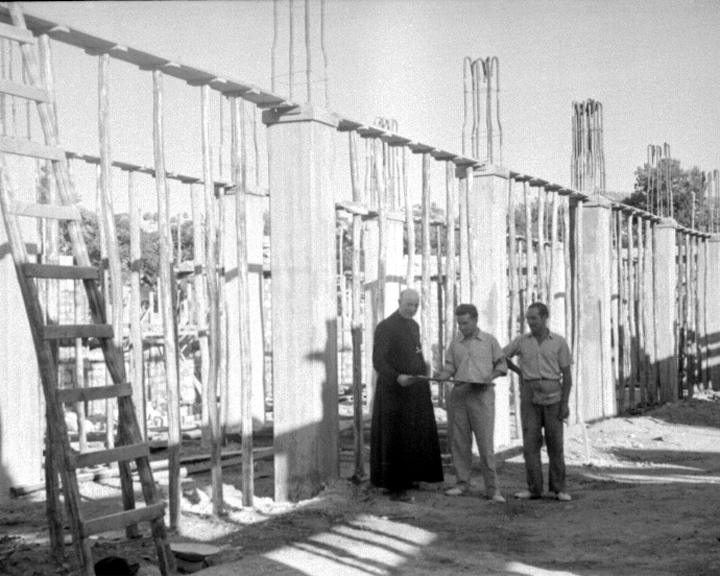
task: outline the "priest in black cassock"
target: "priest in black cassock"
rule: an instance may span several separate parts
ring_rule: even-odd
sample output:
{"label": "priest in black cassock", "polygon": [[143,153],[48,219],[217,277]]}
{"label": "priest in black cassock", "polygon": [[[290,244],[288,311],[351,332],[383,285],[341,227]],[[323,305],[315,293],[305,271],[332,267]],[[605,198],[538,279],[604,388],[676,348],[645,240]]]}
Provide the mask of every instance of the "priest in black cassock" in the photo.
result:
{"label": "priest in black cassock", "polygon": [[373,364],[378,375],[373,407],[371,435],[370,479],[373,485],[387,488],[392,499],[404,501],[412,500],[406,492],[419,482],[443,482],[443,474],[439,442],[429,383],[415,377],[427,375],[427,367],[422,353],[419,326],[413,319],[419,305],[419,295],[415,290],[407,289],[400,293],[399,309],[377,325],[374,337]]}

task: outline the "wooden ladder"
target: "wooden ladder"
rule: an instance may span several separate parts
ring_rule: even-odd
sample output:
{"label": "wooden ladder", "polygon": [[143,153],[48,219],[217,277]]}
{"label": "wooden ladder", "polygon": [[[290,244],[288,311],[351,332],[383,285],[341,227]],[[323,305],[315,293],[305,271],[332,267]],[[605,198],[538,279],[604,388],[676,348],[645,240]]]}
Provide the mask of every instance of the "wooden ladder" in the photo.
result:
{"label": "wooden ladder", "polygon": [[[89,536],[112,530],[125,529],[128,536],[138,536],[137,523],[149,521],[157,552],[159,566],[163,575],[173,574],[175,569],[164,522],[165,502],[159,498],[149,461],[149,449],[140,432],[132,398],[132,386],[126,381],[123,354],[113,341],[113,327],[107,324],[103,296],[99,288],[100,271],[91,264],[80,224],[81,218],[75,192],[69,177],[65,152],[58,147],[54,107],[54,95],[43,86],[34,49],[35,38],[27,28],[21,8],[17,3],[9,3],[12,25],[0,23],[0,37],[19,43],[28,82],[24,85],[0,78],[0,92],[36,102],[45,144],[0,135],[0,205],[37,356],[46,405],[47,433],[45,460],[48,517],[52,554],[58,560],[64,556],[62,517],[57,479],[59,473],[66,512],[74,549],[85,574],[95,575]],[[117,446],[110,449],[75,454],[71,448],[62,405],[117,398],[118,412]],[[58,389],[59,347],[65,339],[96,339],[100,344],[113,385],[87,388]],[[81,513],[77,469],[116,462],[120,466],[124,512],[87,520]],[[27,216],[67,221],[76,266],[66,266],[31,262],[29,258],[17,216]],[[58,325],[48,321],[42,308],[38,279],[71,279],[83,282],[86,291],[93,323],[86,325]],[[61,205],[16,201],[7,162],[7,154],[37,158],[51,162]],[[135,509],[130,463],[134,459],[146,505]]]}

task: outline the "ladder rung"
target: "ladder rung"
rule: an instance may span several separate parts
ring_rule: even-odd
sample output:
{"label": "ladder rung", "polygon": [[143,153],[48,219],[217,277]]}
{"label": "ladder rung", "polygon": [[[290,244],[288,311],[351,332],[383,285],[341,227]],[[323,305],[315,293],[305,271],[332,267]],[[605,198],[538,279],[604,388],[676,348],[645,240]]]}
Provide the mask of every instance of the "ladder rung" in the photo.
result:
{"label": "ladder rung", "polygon": [[128,461],[149,456],[149,448],[146,443],[121,446],[110,449],[96,451],[79,454],[74,454],[72,457],[75,469],[84,468],[121,461]]}
{"label": "ladder rung", "polygon": [[43,327],[43,339],[48,340],[84,338],[113,338],[113,329],[111,324],[89,324],[87,325],[52,325]]}
{"label": "ladder rung", "polygon": [[58,279],[87,279],[98,280],[100,277],[100,272],[98,268],[90,266],[80,266],[62,265],[46,264],[26,263],[22,265],[22,270],[26,277]]}
{"label": "ladder rung", "polygon": [[33,141],[8,137],[0,137],[0,152],[32,157],[54,161],[62,161],[65,157],[65,152],[61,149],[44,145]]}
{"label": "ladder rung", "polygon": [[105,516],[85,521],[83,525],[85,537],[113,530],[120,530],[138,522],[151,521],[155,519],[164,517],[166,504],[163,501],[144,507]]}
{"label": "ladder rung", "polygon": [[58,390],[57,395],[58,401],[65,404],[73,404],[79,402],[83,402],[130,396],[132,395],[132,384],[118,384],[120,385],[90,387],[88,388],[71,388]]}
{"label": "ladder rung", "polygon": [[17,83],[6,79],[0,79],[0,93],[21,97],[29,100],[33,100],[37,102],[49,102],[51,99],[49,92],[47,90],[35,87],[30,85]]}
{"label": "ladder rung", "polygon": [[9,212],[20,216],[55,219],[81,221],[82,217],[80,209],[76,206],[69,206],[49,204],[32,204],[19,201],[13,201],[10,205]]}
{"label": "ladder rung", "polygon": [[34,43],[35,40],[33,35],[29,30],[6,24],[0,22],[0,37],[25,43]]}

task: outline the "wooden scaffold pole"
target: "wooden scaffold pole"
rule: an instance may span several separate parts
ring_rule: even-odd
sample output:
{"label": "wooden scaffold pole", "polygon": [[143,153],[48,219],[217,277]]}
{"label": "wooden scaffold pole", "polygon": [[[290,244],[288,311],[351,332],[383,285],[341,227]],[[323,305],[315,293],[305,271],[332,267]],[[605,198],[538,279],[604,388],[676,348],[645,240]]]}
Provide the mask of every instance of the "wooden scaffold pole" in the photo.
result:
{"label": "wooden scaffold pole", "polygon": [[250,309],[247,248],[247,214],[246,199],[247,179],[246,132],[244,118],[244,99],[236,97],[231,99],[233,158],[233,177],[235,188],[236,201],[235,205],[236,219],[238,284],[240,344],[239,349],[241,368],[242,452],[242,500],[244,506],[252,506],[254,497],[252,397],[252,371],[250,341]]}
{"label": "wooden scaffold pole", "polygon": [[153,93],[154,97],[153,116],[153,128],[155,175],[158,209],[159,255],[159,289],[163,323],[163,334],[166,380],[168,437],[169,487],[169,529],[176,530],[180,525],[180,457],[181,441],[180,426],[178,356],[176,340],[177,332],[173,293],[174,278],[172,268],[172,247],[169,222],[169,202],[166,178],[164,140],[163,87],[163,73],[159,70],[153,70]]}
{"label": "wooden scaffold pole", "polygon": [[213,513],[218,516],[224,514],[222,478],[220,417],[218,402],[218,387],[221,349],[220,342],[221,333],[220,324],[221,319],[218,280],[218,227],[215,207],[217,202],[212,173],[212,152],[210,140],[209,101],[210,86],[201,85],[201,119],[204,191],[206,222],[206,255],[207,269],[206,273],[208,298],[209,354],[208,396],[205,400],[208,404],[211,450],[211,474]]}

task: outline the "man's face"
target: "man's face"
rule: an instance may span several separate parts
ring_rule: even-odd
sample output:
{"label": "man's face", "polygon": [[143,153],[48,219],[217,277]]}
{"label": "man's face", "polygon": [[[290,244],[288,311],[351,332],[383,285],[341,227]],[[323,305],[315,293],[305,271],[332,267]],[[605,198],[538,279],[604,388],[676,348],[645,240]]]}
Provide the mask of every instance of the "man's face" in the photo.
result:
{"label": "man's face", "polygon": [[399,313],[404,318],[410,319],[416,314],[419,307],[419,296],[416,294],[411,292],[409,293],[404,293],[399,300]]}
{"label": "man's face", "polygon": [[473,318],[470,314],[464,314],[462,315],[457,315],[456,319],[458,327],[462,334],[466,337],[472,336],[475,332],[477,328],[478,320],[477,318]]}
{"label": "man's face", "polygon": [[547,317],[541,316],[537,309],[533,307],[527,309],[525,316],[525,318],[532,334],[537,336],[545,333],[547,322]]}

